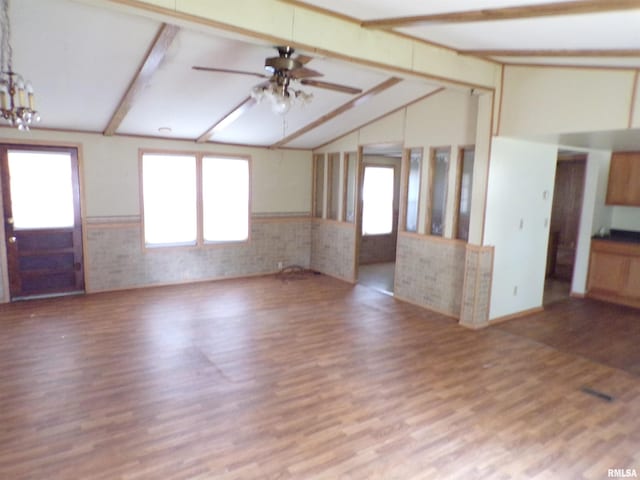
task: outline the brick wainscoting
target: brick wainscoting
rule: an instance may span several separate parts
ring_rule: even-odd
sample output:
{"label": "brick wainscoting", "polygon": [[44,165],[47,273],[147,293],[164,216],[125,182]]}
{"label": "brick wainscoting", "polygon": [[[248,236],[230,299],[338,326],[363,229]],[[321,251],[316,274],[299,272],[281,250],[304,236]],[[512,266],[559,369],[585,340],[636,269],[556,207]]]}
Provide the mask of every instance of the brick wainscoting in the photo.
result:
{"label": "brick wainscoting", "polygon": [[494,247],[490,246],[483,246],[467,245],[466,251],[465,270],[462,307],[460,315],[460,324],[470,328],[480,328],[488,326],[489,322],[489,313],[493,267],[493,259]]}
{"label": "brick wainscoting", "polygon": [[355,282],[355,238],[356,232],[354,224],[327,220],[314,219],[312,223],[311,260],[311,268],[324,274],[350,282]]}
{"label": "brick wainscoting", "polygon": [[442,238],[410,233],[400,233],[398,237],[395,277],[395,295],[398,299],[407,301],[456,318],[460,315],[464,277],[466,244],[462,241],[441,239]]}
{"label": "brick wainscoting", "polygon": [[86,232],[85,261],[88,293],[145,286],[180,283],[265,274],[277,272],[278,262],[282,262],[283,266],[294,265],[309,267],[311,246],[311,221],[309,217],[252,218],[250,241],[233,244],[210,245],[198,248],[180,247],[172,248],[142,249],[141,222],[115,223],[88,223]]}

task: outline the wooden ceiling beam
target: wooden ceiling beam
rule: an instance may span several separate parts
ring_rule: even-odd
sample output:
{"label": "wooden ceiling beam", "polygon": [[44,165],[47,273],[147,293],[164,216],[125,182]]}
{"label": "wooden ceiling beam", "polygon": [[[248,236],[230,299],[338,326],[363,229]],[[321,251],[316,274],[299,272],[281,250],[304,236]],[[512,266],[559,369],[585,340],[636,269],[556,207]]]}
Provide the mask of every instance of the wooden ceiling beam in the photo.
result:
{"label": "wooden ceiling beam", "polygon": [[201,135],[197,138],[196,143],[202,143],[207,142],[214,133],[225,128],[236,120],[242,115],[256,104],[256,100],[250,96],[248,96],[228,113],[215,123]]}
{"label": "wooden ceiling beam", "polygon": [[273,148],[278,148],[283,146],[295,139],[303,135],[343,113],[349,110],[365,103],[377,95],[402,81],[399,77],[391,77],[355,98],[349,101],[330,112],[324,115],[289,135],[271,146]]}
{"label": "wooden ceiling beam", "polygon": [[640,0],[581,0],[570,2],[557,2],[553,3],[525,5],[512,7],[494,8],[456,12],[448,12],[435,14],[389,18],[365,21],[360,24],[364,27],[371,28],[387,29],[437,23],[461,23],[494,21],[567,15],[576,15],[640,9]]}
{"label": "wooden ceiling beam", "polygon": [[626,58],[631,57],[640,57],[640,49],[609,49],[601,50],[597,49],[585,50],[554,49],[552,50],[460,50],[459,53],[464,54],[485,57],[609,57],[622,57]]}
{"label": "wooden ceiling beam", "polygon": [[160,66],[165,57],[167,52],[179,30],[179,27],[164,23],[160,28],[154,40],[143,61],[116,109],[103,133],[106,136],[111,136],[115,133],[141,93],[144,88],[149,82]]}

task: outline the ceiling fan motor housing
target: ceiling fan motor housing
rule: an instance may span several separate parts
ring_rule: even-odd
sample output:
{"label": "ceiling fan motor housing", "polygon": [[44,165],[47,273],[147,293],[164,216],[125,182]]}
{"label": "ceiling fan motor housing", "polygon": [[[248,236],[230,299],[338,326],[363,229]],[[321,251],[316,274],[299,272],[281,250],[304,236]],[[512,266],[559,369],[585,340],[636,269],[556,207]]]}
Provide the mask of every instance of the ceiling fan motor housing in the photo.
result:
{"label": "ceiling fan motor housing", "polygon": [[293,58],[294,49],[290,47],[287,46],[283,47],[277,47],[279,53],[279,57],[270,57],[265,60],[265,69],[271,73],[281,73],[285,75],[291,71],[303,67],[303,63]]}

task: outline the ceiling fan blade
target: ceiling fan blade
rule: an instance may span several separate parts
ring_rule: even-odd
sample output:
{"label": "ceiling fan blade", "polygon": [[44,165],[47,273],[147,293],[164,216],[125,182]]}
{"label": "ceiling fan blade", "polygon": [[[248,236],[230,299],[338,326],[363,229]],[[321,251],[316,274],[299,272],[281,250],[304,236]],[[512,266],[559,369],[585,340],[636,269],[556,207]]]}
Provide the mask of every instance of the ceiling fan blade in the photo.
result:
{"label": "ceiling fan blade", "polygon": [[323,76],[323,74],[314,70],[306,68],[307,67],[303,67],[291,71],[290,76],[291,78],[298,79],[313,77],[318,77]]}
{"label": "ceiling fan blade", "polygon": [[236,70],[220,68],[208,67],[197,66],[193,66],[192,69],[200,71],[237,74],[253,76],[260,78],[271,78],[267,75],[262,74],[251,72]]}
{"label": "ceiling fan blade", "polygon": [[306,64],[314,58],[306,55],[303,55],[301,54],[296,56],[295,60],[303,64],[304,65]]}
{"label": "ceiling fan blade", "polygon": [[332,83],[316,80],[302,78],[304,79],[300,79],[300,83],[304,85],[331,90],[337,91],[342,93],[353,94],[358,94],[363,93],[361,89],[356,88],[343,85]]}

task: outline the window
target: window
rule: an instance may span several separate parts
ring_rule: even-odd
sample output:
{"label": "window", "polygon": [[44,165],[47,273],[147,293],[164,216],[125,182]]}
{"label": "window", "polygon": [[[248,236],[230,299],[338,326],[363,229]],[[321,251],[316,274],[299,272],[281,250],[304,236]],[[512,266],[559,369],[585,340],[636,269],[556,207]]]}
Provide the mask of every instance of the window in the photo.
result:
{"label": "window", "polygon": [[313,216],[319,218],[323,218],[324,202],[324,155],[314,155],[314,197]]}
{"label": "window", "polygon": [[206,243],[242,241],[249,238],[249,163],[248,159],[193,155],[142,153],[142,181],[145,245],[150,247],[167,246],[191,246]]}
{"label": "window", "polygon": [[203,157],[202,162],[203,234],[205,242],[241,241],[248,239],[249,195],[249,170],[248,161],[240,159],[212,157]]}
{"label": "window", "polygon": [[169,155],[163,154],[143,154],[143,196],[145,245],[195,245],[197,241],[197,206],[196,183],[196,156]]}
{"label": "window", "polygon": [[75,223],[75,216],[72,177],[72,163],[71,154],[64,152],[32,151],[8,150],[8,166],[10,173],[11,206],[13,226],[14,230],[60,228],[73,227]]}
{"label": "window", "polygon": [[430,169],[431,186],[430,231],[431,235],[443,236],[444,232],[448,174],[449,168],[450,148],[435,148],[432,153]]}
{"label": "window", "polygon": [[364,171],[363,196],[362,229],[363,235],[371,235],[390,234],[393,229],[394,173],[394,167],[366,166]]}
{"label": "window", "polygon": [[328,218],[335,220],[339,220],[340,204],[339,206],[341,189],[340,180],[340,153],[334,153],[329,155],[328,159],[329,161],[329,185],[328,190],[329,194],[328,203]]}
{"label": "window", "polygon": [[343,218],[349,223],[355,223],[355,198],[357,178],[357,153],[353,152],[349,153],[345,154],[345,198],[343,206],[344,210]]}
{"label": "window", "polygon": [[407,186],[405,227],[405,231],[410,232],[417,232],[418,228],[419,211],[420,189],[422,170],[422,149],[410,149],[408,153]]}
{"label": "window", "polygon": [[463,240],[468,241],[471,203],[472,186],[474,162],[474,148],[462,148],[460,156],[460,165],[458,171],[457,186],[458,190],[457,203],[456,238]]}

